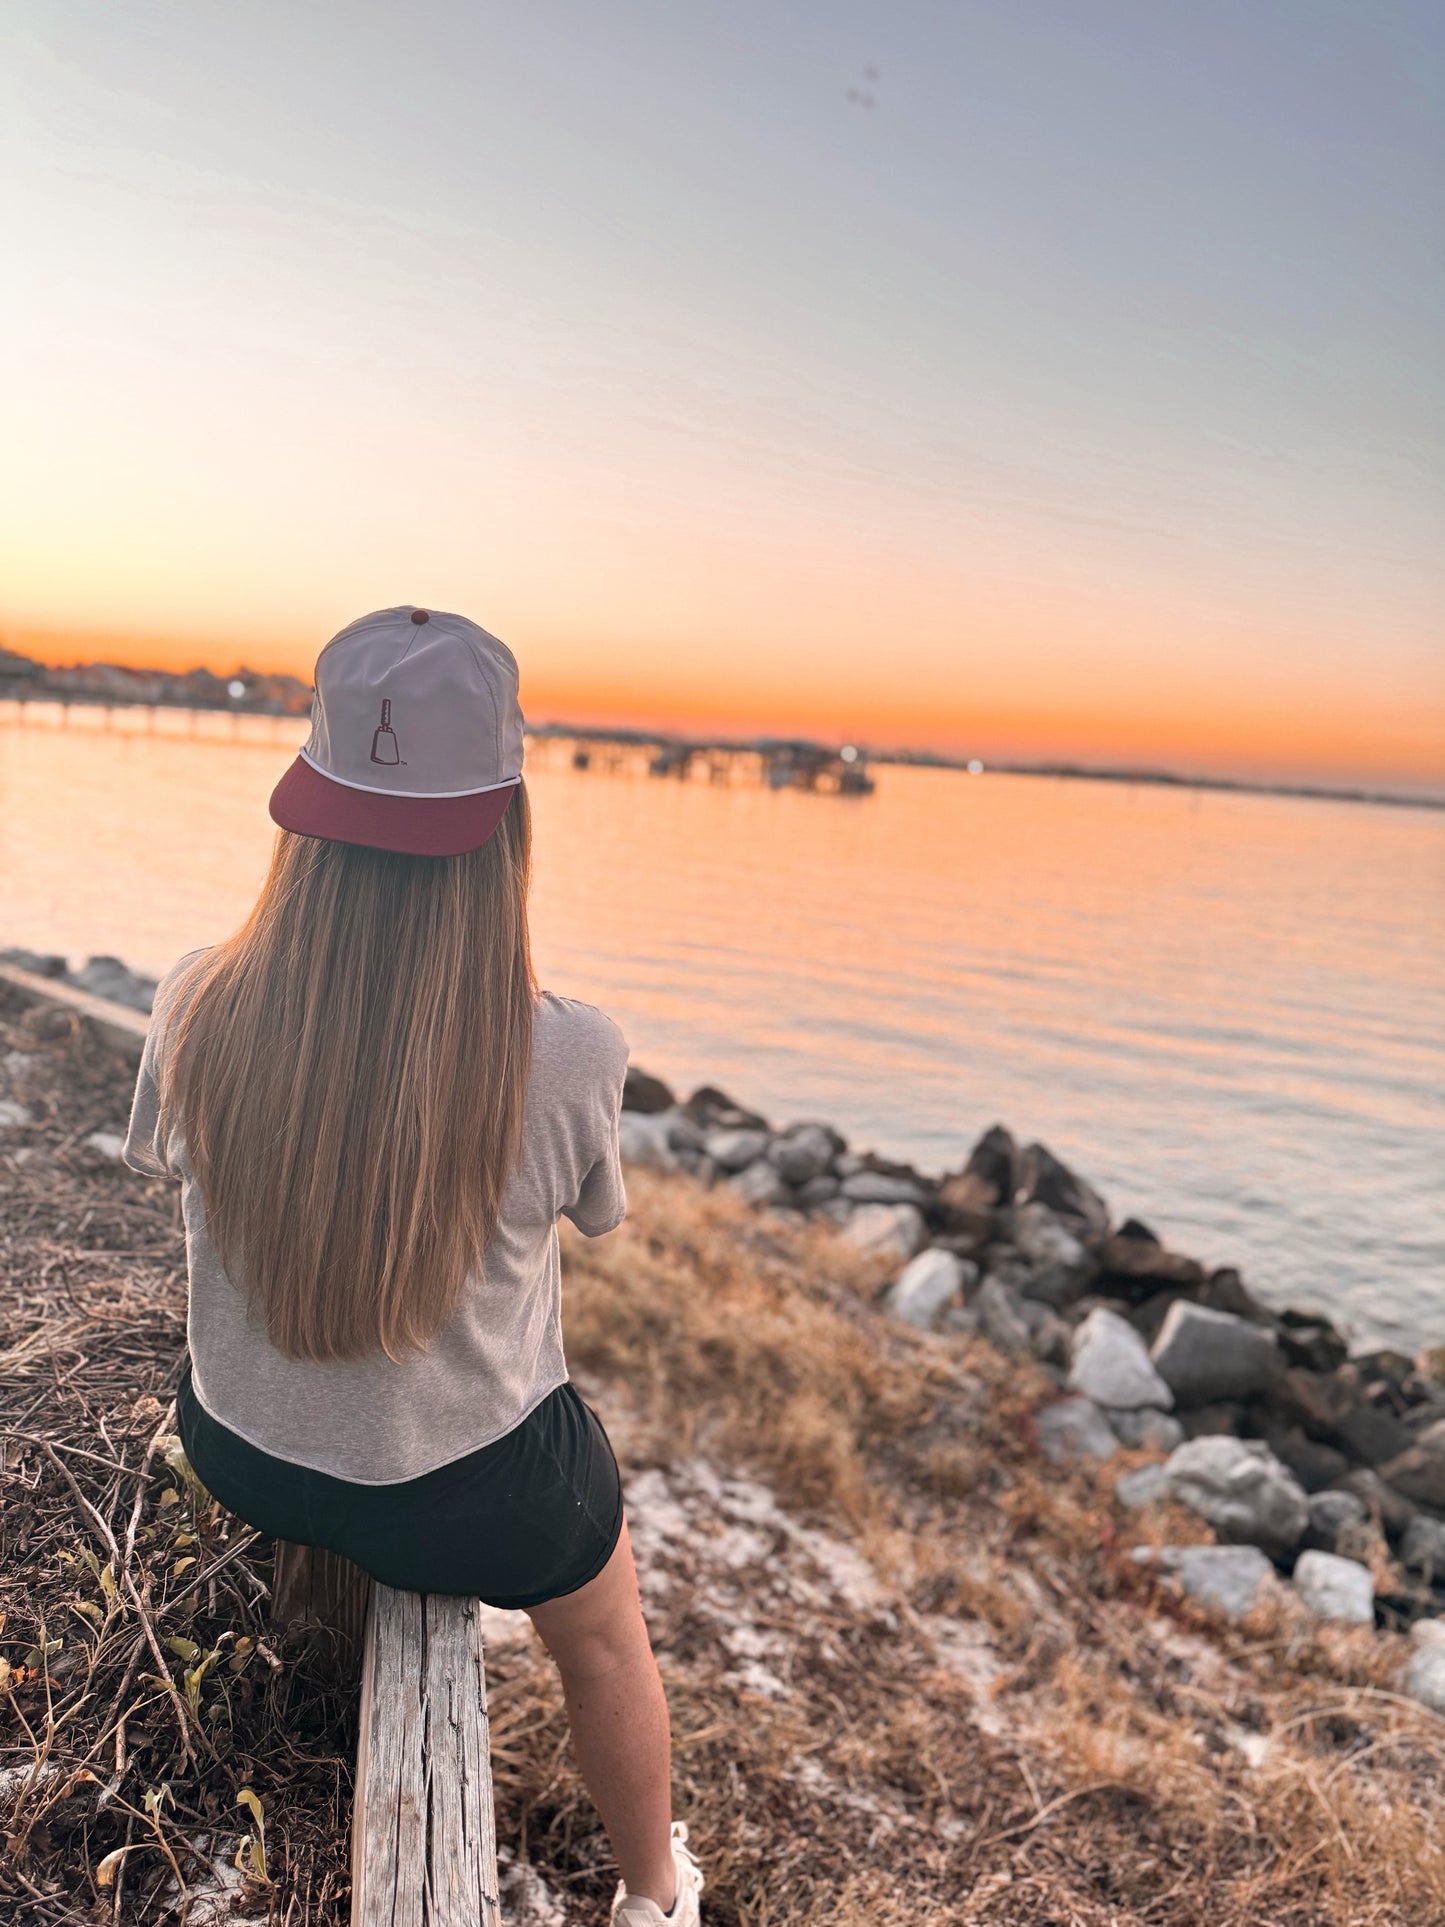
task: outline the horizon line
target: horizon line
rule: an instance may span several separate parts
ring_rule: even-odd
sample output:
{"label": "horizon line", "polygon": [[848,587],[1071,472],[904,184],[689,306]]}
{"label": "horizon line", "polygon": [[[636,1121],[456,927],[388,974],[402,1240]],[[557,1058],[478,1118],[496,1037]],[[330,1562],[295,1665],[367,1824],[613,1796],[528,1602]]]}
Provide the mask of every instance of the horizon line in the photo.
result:
{"label": "horizon line", "polygon": [[[943,768],[966,774],[1011,774],[1067,780],[1112,781],[1146,785],[1445,810],[1445,793],[1405,791],[1261,777],[1249,777],[1053,759],[1033,760],[1007,759],[908,745],[873,747],[854,739],[840,740],[835,750],[851,745],[868,762],[897,767]],[[830,748],[825,740],[795,735],[700,735],[640,725],[583,725],[560,720],[524,721],[524,733],[576,740],[753,752],[768,747]],[[0,690],[0,702],[14,702],[22,711],[32,700],[80,707],[173,709],[197,714],[264,715],[302,719],[298,712],[246,704],[243,698],[222,703],[160,702],[148,698],[46,688],[32,692]],[[67,668],[107,667],[129,674],[186,677],[201,671],[220,684],[247,674],[261,681],[284,679],[314,693],[314,685],[290,672],[256,672],[242,664],[225,673],[199,666],[186,672],[139,669],[102,661],[62,665]]]}

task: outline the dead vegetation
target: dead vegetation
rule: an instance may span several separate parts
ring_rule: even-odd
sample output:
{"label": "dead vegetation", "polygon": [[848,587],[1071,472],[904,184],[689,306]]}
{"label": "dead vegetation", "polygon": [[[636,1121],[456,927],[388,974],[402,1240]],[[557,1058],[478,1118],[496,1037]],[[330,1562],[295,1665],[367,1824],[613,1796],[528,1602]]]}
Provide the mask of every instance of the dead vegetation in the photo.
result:
{"label": "dead vegetation", "polygon": [[[1281,1599],[1235,1629],[1150,1588],[1127,1554],[1142,1537],[1205,1537],[1185,1516],[1125,1519],[1109,1498],[1116,1474],[1052,1473],[1032,1451],[1029,1418],[1049,1387],[1031,1366],[884,1322],[868,1303],[879,1278],[821,1227],[784,1231],[688,1181],[633,1173],[625,1228],[597,1245],[566,1237],[566,1321],[573,1371],[607,1423],[624,1468],[648,1615],[673,1707],[676,1798],[709,1877],[704,1914],[713,1927],[979,1922],[998,1927],[1430,1927],[1445,1921],[1445,1860],[1440,1831],[1445,1722],[1393,1693],[1403,1639],[1312,1624]],[[355,1733],[355,1696],[329,1677],[325,1652],[274,1639],[264,1618],[271,1547],[208,1500],[171,1444],[171,1400],[184,1341],[184,1263],[174,1199],[83,1144],[123,1121],[131,1073],[66,1018],[0,1005],[6,1090],[35,1116],[0,1152],[0,1390],[5,1430],[0,1520],[0,1914],[19,1923],[268,1920],[289,1927],[341,1927],[347,1918],[346,1829]],[[508,1899],[516,1921],[600,1923],[615,1879],[595,1818],[572,1769],[556,1678],[534,1638],[500,1624],[488,1659],[500,1839],[511,1848]]]}

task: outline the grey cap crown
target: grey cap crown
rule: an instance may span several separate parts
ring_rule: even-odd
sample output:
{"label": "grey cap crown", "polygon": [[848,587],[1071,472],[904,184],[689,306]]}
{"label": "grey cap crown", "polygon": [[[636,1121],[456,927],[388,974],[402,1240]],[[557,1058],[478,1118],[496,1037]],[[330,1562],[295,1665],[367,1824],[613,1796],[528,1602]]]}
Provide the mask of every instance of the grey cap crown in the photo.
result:
{"label": "grey cap crown", "polygon": [[523,731],[516,660],[502,642],[463,616],[438,611],[405,605],[364,616],[346,626],[324,647],[316,664],[312,730],[301,754],[324,775],[349,787],[395,796],[442,797],[472,794],[517,782],[522,773]]}

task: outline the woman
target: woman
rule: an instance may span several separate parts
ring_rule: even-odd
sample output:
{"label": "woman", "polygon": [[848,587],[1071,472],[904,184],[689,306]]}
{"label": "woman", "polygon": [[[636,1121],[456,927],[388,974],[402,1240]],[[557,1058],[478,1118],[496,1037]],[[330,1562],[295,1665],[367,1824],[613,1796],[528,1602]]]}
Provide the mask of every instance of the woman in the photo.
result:
{"label": "woman", "polygon": [[336,635],[317,660],[312,735],[270,799],[279,831],[269,876],[248,922],[228,941],[180,960],[159,987],[125,1151],[135,1169],[181,1180],[189,1266],[188,1360],[178,1393],[178,1431],[197,1474],[221,1504],[272,1536],[334,1549],[393,1587],[468,1595],[528,1613],[560,1670],[578,1763],[613,1844],[621,1875],[611,1917],[620,1927],[697,1926],[702,1877],[671,1810],[667,1707],[641,1612],[616,1462],[600,1421],[569,1381],[563,1352],[556,1219],[563,1213],[589,1237],[614,1229],[626,1209],[616,1135],[627,1049],[618,1028],[596,1008],[537,990],[527,940],[530,827],[515,660],[500,642],[462,617],[404,607],[365,616]]}

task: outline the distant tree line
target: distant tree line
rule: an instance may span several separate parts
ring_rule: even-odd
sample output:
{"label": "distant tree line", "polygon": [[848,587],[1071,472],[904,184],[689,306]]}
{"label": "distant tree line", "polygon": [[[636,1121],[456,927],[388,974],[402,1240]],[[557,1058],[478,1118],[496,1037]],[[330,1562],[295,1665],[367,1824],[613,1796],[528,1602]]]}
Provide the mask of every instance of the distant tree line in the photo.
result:
{"label": "distant tree line", "polygon": [[222,676],[202,667],[173,672],[99,662],[50,667],[20,653],[0,647],[0,698],[27,700],[56,699],[220,709],[257,713],[304,716],[310,712],[312,686],[287,673],[264,674],[242,666]]}

